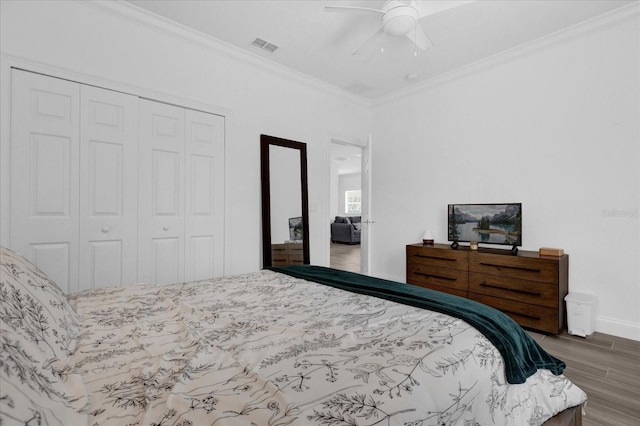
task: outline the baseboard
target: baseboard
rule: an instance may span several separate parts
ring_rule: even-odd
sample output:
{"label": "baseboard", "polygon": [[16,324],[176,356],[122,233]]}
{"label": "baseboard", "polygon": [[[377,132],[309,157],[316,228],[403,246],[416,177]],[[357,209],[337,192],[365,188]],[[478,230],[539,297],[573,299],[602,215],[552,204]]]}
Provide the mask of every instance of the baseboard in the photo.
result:
{"label": "baseboard", "polygon": [[640,323],[636,323],[628,321],[624,321],[600,316],[596,316],[596,331],[624,338],[640,341]]}

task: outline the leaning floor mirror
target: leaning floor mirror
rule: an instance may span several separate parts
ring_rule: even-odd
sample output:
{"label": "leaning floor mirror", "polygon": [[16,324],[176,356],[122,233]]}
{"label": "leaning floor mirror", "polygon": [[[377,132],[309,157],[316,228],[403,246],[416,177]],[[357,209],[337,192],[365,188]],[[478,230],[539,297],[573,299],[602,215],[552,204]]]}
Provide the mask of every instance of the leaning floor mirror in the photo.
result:
{"label": "leaning floor mirror", "polygon": [[261,134],[261,166],[263,267],[296,264],[310,264],[307,171],[307,155],[305,143],[280,138]]}

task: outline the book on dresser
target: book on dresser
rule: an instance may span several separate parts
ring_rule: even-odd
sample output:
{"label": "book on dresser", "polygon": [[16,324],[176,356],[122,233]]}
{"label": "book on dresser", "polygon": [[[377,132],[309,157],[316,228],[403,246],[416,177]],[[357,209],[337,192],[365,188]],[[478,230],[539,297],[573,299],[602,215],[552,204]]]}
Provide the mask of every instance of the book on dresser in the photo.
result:
{"label": "book on dresser", "polygon": [[407,283],[445,292],[477,301],[493,307],[506,313],[522,326],[543,332],[557,334],[566,328],[566,315],[563,298],[568,294],[568,268],[569,256],[565,254],[561,256],[544,256],[537,252],[520,250],[516,255],[506,250],[481,248],[477,250],[471,250],[467,247],[452,248],[446,244],[425,245],[421,244],[406,245],[406,279]]}

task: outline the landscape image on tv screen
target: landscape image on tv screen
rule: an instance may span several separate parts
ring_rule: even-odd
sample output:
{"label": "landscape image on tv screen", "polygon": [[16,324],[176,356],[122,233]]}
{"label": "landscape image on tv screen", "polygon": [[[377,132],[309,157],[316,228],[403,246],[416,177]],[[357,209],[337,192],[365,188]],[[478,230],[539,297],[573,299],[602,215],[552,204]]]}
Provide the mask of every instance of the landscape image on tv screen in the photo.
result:
{"label": "landscape image on tv screen", "polygon": [[448,204],[448,240],[458,242],[469,242],[474,241],[482,243],[518,246],[522,246],[522,203],[507,203],[503,204]]}

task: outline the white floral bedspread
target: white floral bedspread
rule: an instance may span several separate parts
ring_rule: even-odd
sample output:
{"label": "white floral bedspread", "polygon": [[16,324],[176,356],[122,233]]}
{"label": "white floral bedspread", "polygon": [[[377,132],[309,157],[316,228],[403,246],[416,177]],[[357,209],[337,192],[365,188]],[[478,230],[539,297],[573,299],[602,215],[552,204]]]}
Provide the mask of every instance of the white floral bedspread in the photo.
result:
{"label": "white floral bedspread", "polygon": [[541,369],[524,384],[507,385],[500,355],[493,345],[464,321],[437,313],[348,292],[265,270],[254,273],[207,281],[163,286],[147,285],[98,289],[72,295],[69,300],[83,322],[76,350],[68,362],[69,371],[81,373],[89,396],[89,425],[295,425],[538,425],[565,408],[581,404],[587,396],[567,379]]}

